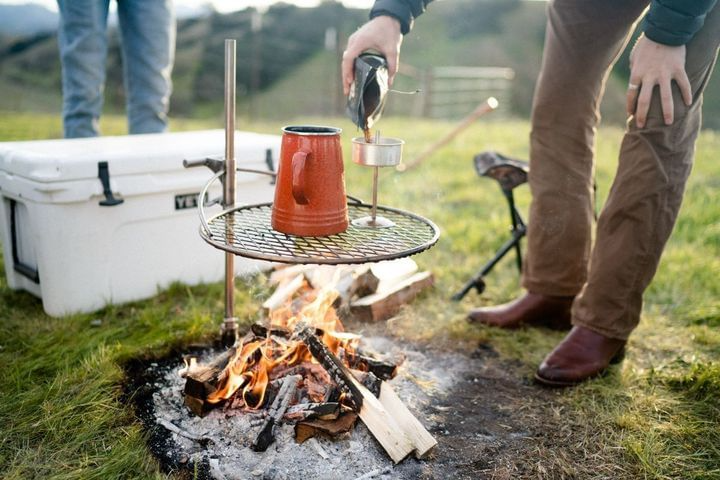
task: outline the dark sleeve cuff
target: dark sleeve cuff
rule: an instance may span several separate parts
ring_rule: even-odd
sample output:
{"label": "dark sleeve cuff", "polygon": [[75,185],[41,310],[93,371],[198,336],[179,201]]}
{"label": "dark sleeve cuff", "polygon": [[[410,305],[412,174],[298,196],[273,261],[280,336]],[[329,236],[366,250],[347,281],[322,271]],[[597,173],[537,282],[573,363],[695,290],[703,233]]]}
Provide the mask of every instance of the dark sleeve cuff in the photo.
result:
{"label": "dark sleeve cuff", "polygon": [[407,34],[412,28],[414,19],[423,13],[427,5],[432,0],[376,0],[370,12],[370,19],[383,15],[392,17],[398,20],[401,26],[401,31],[403,35]]}
{"label": "dark sleeve cuff", "polygon": [[643,21],[642,28],[647,38],[659,43],[672,46],[686,45],[702,27],[707,13],[714,7],[717,0],[653,0],[647,15]]}

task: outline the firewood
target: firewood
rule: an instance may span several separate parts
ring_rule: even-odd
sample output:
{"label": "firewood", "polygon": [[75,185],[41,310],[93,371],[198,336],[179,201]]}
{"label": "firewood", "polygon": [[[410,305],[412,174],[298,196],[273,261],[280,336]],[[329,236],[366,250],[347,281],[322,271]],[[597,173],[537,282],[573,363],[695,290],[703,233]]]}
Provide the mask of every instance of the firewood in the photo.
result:
{"label": "firewood", "polygon": [[376,293],[386,291],[390,289],[395,285],[415,274],[419,269],[417,264],[412,258],[407,257],[399,259],[376,263],[371,266],[372,273],[378,280],[378,284],[376,290],[371,293]]}
{"label": "firewood", "polygon": [[398,365],[371,357],[358,352],[347,354],[348,362],[351,367],[356,369],[369,371],[382,380],[388,380],[394,378],[397,373]]}
{"label": "firewood", "polygon": [[315,359],[322,365],[335,383],[346,395],[346,399],[352,404],[354,409],[359,409],[362,404],[362,397],[352,381],[353,377],[348,370],[337,357],[325,345],[320,338],[315,335],[311,328],[304,325],[299,325],[295,332],[297,336],[301,339]]}
{"label": "firewood", "polygon": [[382,382],[379,399],[380,402],[404,432],[413,444],[415,448],[415,457],[420,459],[425,457],[437,444],[437,440],[431,435],[414,415],[409,410],[401,400],[388,382]]}
{"label": "firewood", "polygon": [[289,338],[292,333],[291,331],[282,327],[273,325],[269,328],[263,325],[258,323],[251,324],[251,330],[255,336],[262,338],[266,338],[268,334],[283,338]]}
{"label": "firewood", "polygon": [[250,447],[255,451],[260,452],[265,451],[274,440],[274,427],[282,418],[290,403],[295,396],[297,386],[302,378],[298,375],[284,377],[283,382],[268,412],[266,419]]}
{"label": "firewood", "polygon": [[369,295],[376,292],[380,283],[380,278],[376,275],[374,273],[370,265],[362,265],[355,270],[350,288],[350,297],[361,297]]}
{"label": "firewood", "polygon": [[285,414],[285,419],[292,421],[301,421],[318,419],[325,420],[332,420],[337,419],[340,413],[340,404],[336,402],[329,402],[327,403],[309,403],[297,404],[289,407]]}
{"label": "firewood", "polygon": [[359,415],[361,419],[388,454],[394,463],[398,463],[411,453],[415,448],[414,444],[408,438],[404,430],[397,424],[392,416],[385,408],[378,398],[377,398],[366,388],[353,377],[352,381],[359,390],[362,396],[363,400]]}
{"label": "firewood", "polygon": [[298,422],[295,426],[295,438],[298,443],[302,443],[308,439],[313,437],[319,433],[323,433],[333,437],[350,431],[355,424],[358,417],[355,413],[349,412],[341,415],[335,420],[324,420],[318,419]]}
{"label": "firewood", "polygon": [[351,313],[359,320],[368,322],[385,320],[393,316],[398,313],[402,306],[410,302],[424,289],[433,285],[434,279],[431,272],[426,271],[414,275],[397,284],[391,289],[386,291],[382,291],[355,301],[351,305]]}
{"label": "firewood", "polygon": [[283,305],[304,285],[305,281],[303,274],[298,274],[286,283],[280,284],[273,294],[262,304],[262,307],[270,311],[276,310]]}
{"label": "firewood", "polygon": [[295,265],[280,265],[274,268],[276,269],[270,274],[269,281],[269,285],[279,285],[287,282],[293,279],[299,274],[303,274],[307,270],[314,268],[314,265],[298,264]]}
{"label": "firewood", "polygon": [[199,416],[204,416],[217,405],[207,402],[207,397],[217,390],[217,385],[224,370],[229,362],[234,356],[236,351],[234,347],[227,350],[216,357],[210,363],[203,365],[197,365],[189,369],[185,373],[185,377],[186,381],[184,389],[185,398],[184,401],[187,407],[194,413]]}

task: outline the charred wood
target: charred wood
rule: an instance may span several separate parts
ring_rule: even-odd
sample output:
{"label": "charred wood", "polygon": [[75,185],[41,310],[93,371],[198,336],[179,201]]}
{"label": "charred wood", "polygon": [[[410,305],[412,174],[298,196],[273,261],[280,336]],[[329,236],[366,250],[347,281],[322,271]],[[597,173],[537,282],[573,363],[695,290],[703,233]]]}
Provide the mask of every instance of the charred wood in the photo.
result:
{"label": "charred wood", "polygon": [[291,421],[295,421],[295,422],[315,419],[328,420],[336,419],[340,413],[340,404],[336,402],[330,402],[328,403],[309,403],[297,404],[289,407],[285,414],[285,419]]}
{"label": "charred wood", "polygon": [[290,403],[295,396],[298,384],[302,378],[298,375],[293,375],[284,377],[281,387],[270,408],[266,419],[251,446],[253,450],[258,452],[265,451],[275,438],[274,431],[275,426],[282,418]]}
{"label": "charred wood", "polygon": [[352,404],[354,409],[357,410],[362,406],[363,397],[360,391],[352,380],[352,375],[349,371],[342,363],[325,345],[318,337],[314,335],[312,329],[305,327],[299,327],[296,331],[297,335],[305,344],[312,355],[325,369],[335,383],[346,395],[346,399]]}
{"label": "charred wood", "polygon": [[298,422],[295,426],[295,438],[298,443],[302,443],[308,439],[313,437],[320,433],[326,434],[332,437],[335,437],[346,432],[350,431],[357,421],[358,415],[354,413],[350,412],[343,414],[335,420],[314,420]]}
{"label": "charred wood", "polygon": [[207,397],[217,390],[217,386],[226,367],[229,362],[235,355],[235,348],[233,347],[219,355],[209,363],[205,365],[197,365],[187,369],[184,374],[186,381],[184,389],[185,399],[186,406],[196,415],[203,416],[217,405],[207,402]]}
{"label": "charred wood", "polygon": [[398,366],[392,363],[374,358],[358,353],[351,353],[347,355],[348,364],[352,367],[359,370],[363,370],[371,372],[376,376],[382,380],[388,380],[393,378],[396,376]]}

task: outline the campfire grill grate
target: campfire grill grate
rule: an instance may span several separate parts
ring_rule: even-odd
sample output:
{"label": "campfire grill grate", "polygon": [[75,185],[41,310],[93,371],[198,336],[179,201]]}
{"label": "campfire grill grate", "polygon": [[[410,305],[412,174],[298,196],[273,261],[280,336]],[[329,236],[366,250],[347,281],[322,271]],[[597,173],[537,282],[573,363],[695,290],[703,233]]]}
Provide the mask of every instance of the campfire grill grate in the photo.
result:
{"label": "campfire grill grate", "polygon": [[245,257],[283,263],[316,264],[354,264],[395,259],[416,254],[428,249],[436,243],[439,237],[439,230],[435,224],[420,216],[394,208],[378,206],[377,213],[393,222],[393,226],[385,228],[358,227],[352,224],[353,220],[369,216],[372,206],[361,203],[348,203],[349,227],[344,233],[321,237],[303,237],[284,234],[272,229],[270,222],[272,203],[237,207],[211,217],[207,223],[207,229],[201,225],[200,234],[204,240],[219,249]]}

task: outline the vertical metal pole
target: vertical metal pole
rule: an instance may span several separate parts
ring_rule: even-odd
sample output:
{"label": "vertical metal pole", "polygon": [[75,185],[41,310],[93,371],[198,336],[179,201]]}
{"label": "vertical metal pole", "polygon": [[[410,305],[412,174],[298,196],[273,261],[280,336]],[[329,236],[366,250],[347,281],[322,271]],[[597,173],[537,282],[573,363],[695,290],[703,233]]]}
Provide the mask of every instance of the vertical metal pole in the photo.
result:
{"label": "vertical metal pole", "polygon": [[[373,178],[372,203],[371,216],[371,225],[375,226],[376,222],[377,210],[377,199],[378,181],[379,167],[374,165]],[[380,142],[380,130],[376,130],[374,142],[378,146]]]}
{"label": "vertical metal pole", "polygon": [[[235,205],[236,195],[236,167],[234,141],[235,137],[236,107],[236,40],[226,38],[225,43],[225,148],[225,174],[223,203],[225,208],[231,208]],[[234,314],[234,253],[225,252],[225,317],[222,329],[222,342],[226,347],[234,344],[237,337],[237,320]]]}

